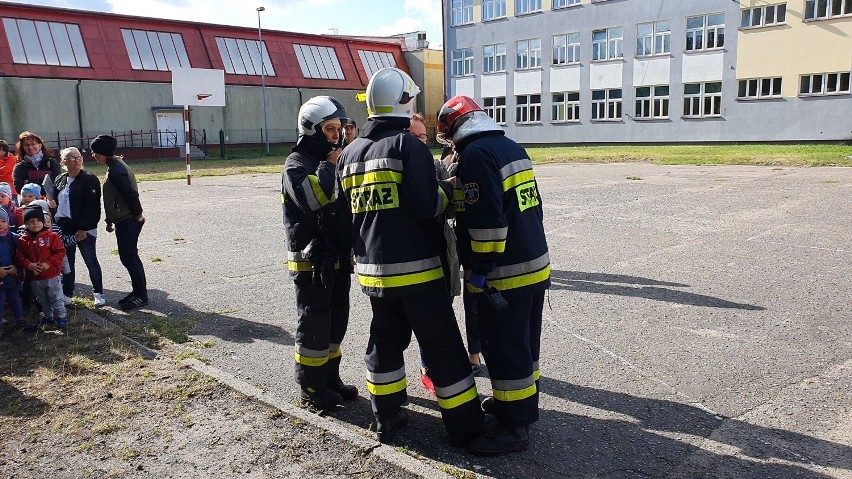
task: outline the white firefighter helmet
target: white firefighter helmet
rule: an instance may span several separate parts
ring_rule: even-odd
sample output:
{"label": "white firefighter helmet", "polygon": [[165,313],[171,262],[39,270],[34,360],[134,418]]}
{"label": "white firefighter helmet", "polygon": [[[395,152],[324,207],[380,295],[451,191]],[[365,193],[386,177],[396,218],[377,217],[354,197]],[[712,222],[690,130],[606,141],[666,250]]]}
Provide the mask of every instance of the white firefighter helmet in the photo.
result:
{"label": "white firefighter helmet", "polygon": [[298,116],[298,131],[300,136],[304,135],[313,136],[318,135],[321,139],[323,134],[321,125],[324,121],[332,119],[340,119],[341,125],[346,123],[348,116],[343,106],[336,98],[328,96],[317,96],[309,99],[301,106]]}
{"label": "white firefighter helmet", "polygon": [[414,99],[421,91],[408,74],[397,68],[382,68],[374,73],[369,82],[366,93],[366,100],[369,117],[398,117],[411,118],[414,114],[416,105]]}

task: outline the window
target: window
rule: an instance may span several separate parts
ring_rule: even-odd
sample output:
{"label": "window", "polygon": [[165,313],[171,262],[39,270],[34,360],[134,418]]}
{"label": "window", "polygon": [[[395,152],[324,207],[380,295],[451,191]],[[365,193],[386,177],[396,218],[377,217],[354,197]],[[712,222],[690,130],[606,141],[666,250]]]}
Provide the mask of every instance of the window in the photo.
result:
{"label": "window", "polygon": [[180,68],[190,68],[191,66],[180,34],[123,29],[121,31],[133,70],[156,70],[165,71]]}
{"label": "window", "polygon": [[358,50],[359,56],[368,78],[372,77],[373,73],[383,68],[390,67],[396,67],[396,62],[392,53],[386,52],[362,50]]}
{"label": "window", "polygon": [[722,86],[721,82],[711,82],[707,83],[684,84],[684,109],[683,116],[695,118],[708,117],[721,117],[721,90]]}
{"label": "window", "polygon": [[580,33],[570,33],[568,34],[553,36],[552,65],[558,65],[571,64],[580,62]]}
{"label": "window", "polygon": [[217,44],[226,73],[244,75],[261,75],[261,69],[263,68],[266,75],[274,76],[275,72],[273,68],[264,44],[254,40],[228,38],[216,37]]}
{"label": "window", "polygon": [[717,49],[724,47],[724,27],[725,17],[724,13],[720,13],[689,17],[687,18],[686,41],[686,51],[695,51]]}
{"label": "window", "polygon": [[669,54],[671,49],[671,21],[660,21],[658,22],[638,24],[637,31],[636,56],[647,56],[654,55]]}
{"label": "window", "polygon": [[552,0],[552,9],[557,9],[580,4],[580,0]]}
{"label": "window", "polygon": [[483,0],[482,5],[482,20],[485,21],[506,17],[506,0]]}
{"label": "window", "polygon": [[669,85],[656,86],[637,87],[635,91],[635,109],[634,118],[659,119],[665,119],[669,117]]}
{"label": "window", "polygon": [[491,98],[483,98],[483,109],[497,124],[506,124],[506,97],[493,97]]}
{"label": "window", "polygon": [[472,48],[467,48],[463,49],[452,50],[452,76],[456,77],[473,75],[473,52]]}
{"label": "window", "polygon": [[738,85],[738,99],[754,99],[777,98],[781,97],[781,89],[782,79],[779,77],[765,78],[739,80]]}
{"label": "window", "polygon": [[593,53],[592,60],[597,60],[599,61],[623,58],[623,27],[615,27],[602,30],[593,30]]}
{"label": "window", "polygon": [[516,69],[520,70],[537,68],[541,67],[541,39],[531,39],[516,42]]}
{"label": "window", "polygon": [[463,25],[473,23],[473,0],[452,0],[452,6],[451,10],[452,20],[452,26]]}
{"label": "window", "polygon": [[483,73],[506,72],[506,48],[505,44],[495,44],[493,45],[485,45],[483,48]]}
{"label": "window", "polygon": [[605,121],[610,121],[621,120],[622,114],[622,89],[611,89],[607,90],[592,90],[592,120]]}
{"label": "window", "polygon": [[10,18],[3,18],[3,23],[10,46],[13,62],[21,64],[66,66],[73,67],[89,67],[90,65],[78,25],[53,22],[36,21]]}
{"label": "window", "polygon": [[770,5],[742,10],[741,28],[755,28],[759,27],[783,24],[786,22],[786,4],[779,4],[777,5]]}
{"label": "window", "polygon": [[531,13],[540,12],[542,9],[542,0],[515,0],[516,12],[515,10],[516,15],[528,14]]}
{"label": "window", "polygon": [[520,95],[516,97],[516,123],[540,123],[541,119],[541,95]]}
{"label": "window", "polygon": [[578,122],[580,108],[578,92],[561,92],[552,94],[552,114],[551,118],[552,122]]}
{"label": "window", "polygon": [[304,78],[314,78],[344,80],[345,78],[342,71],[334,48],[308,45],[293,44]]}
{"label": "window", "polygon": [[810,96],[831,95],[850,94],[850,72],[840,72],[838,73],[827,73],[803,75],[800,78],[800,96]]}
{"label": "window", "polygon": [[804,19],[808,20],[825,19],[833,17],[852,14],[852,0],[805,0],[805,10]]}

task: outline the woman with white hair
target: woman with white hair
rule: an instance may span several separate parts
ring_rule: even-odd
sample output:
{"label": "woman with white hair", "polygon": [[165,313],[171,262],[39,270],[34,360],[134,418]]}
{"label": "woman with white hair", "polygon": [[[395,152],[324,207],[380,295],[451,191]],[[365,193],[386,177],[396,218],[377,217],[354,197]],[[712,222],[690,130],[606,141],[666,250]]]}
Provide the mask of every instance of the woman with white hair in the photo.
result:
{"label": "woman with white hair", "polygon": [[103,306],[106,302],[103,294],[102,271],[96,253],[97,226],[101,217],[101,185],[97,176],[83,169],[83,156],[77,148],[69,147],[60,151],[60,160],[67,171],[60,174],[53,180],[56,190],[56,212],[54,216],[55,223],[67,234],[74,234],[77,244],[66,246],[66,254],[71,271],[61,277],[66,304],[73,298],[75,285],[75,264],[76,250],[79,249],[88,270],[91,281],[95,306]]}

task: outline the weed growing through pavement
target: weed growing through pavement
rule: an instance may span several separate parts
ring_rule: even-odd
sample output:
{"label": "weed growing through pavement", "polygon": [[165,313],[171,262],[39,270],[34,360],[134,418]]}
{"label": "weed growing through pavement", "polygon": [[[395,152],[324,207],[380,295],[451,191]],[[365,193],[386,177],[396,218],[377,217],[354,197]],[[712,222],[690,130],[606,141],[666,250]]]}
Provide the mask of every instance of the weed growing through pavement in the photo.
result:
{"label": "weed growing through pavement", "polygon": [[460,479],[475,479],[476,475],[470,471],[459,469],[451,466],[443,465],[439,466],[439,470],[455,478]]}

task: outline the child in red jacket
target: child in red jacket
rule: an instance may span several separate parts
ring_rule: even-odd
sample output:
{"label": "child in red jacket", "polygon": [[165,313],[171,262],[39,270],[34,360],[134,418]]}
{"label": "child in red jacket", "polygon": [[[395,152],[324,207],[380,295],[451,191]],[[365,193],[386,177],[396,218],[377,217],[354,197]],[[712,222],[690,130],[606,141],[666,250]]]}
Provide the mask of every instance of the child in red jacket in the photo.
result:
{"label": "child in red jacket", "polygon": [[32,292],[41,306],[44,317],[43,323],[51,323],[55,321],[60,328],[66,328],[68,323],[64,302],[64,297],[60,277],[65,250],[60,237],[45,226],[44,212],[40,206],[32,206],[25,208],[23,217],[26,228],[26,232],[21,236],[16,253],[16,260],[23,268],[31,281]]}

